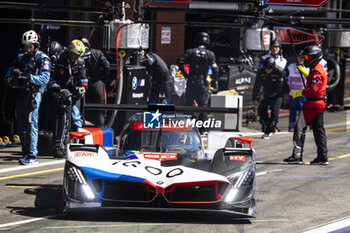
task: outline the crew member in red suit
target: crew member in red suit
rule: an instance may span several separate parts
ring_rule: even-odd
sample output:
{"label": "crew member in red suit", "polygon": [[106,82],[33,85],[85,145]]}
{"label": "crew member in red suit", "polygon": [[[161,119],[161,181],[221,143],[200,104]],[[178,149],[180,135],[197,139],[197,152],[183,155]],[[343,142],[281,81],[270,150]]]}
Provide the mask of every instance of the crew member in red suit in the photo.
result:
{"label": "crew member in red suit", "polygon": [[327,150],[327,144],[326,135],[324,127],[324,110],[326,106],[326,98],[325,94],[327,85],[327,77],[328,77],[326,65],[326,61],[322,59],[323,55],[321,48],[315,45],[310,45],[305,48],[303,52],[305,66],[310,68],[310,72],[307,78],[306,88],[302,90],[292,92],[293,99],[300,96],[305,96],[306,100],[300,113],[294,130],[293,141],[294,146],[293,153],[290,157],[284,160],[284,162],[295,164],[302,164],[303,149],[305,138],[305,132],[308,125],[312,126],[315,141],[317,148],[317,157],[309,163],[312,165],[328,165]]}

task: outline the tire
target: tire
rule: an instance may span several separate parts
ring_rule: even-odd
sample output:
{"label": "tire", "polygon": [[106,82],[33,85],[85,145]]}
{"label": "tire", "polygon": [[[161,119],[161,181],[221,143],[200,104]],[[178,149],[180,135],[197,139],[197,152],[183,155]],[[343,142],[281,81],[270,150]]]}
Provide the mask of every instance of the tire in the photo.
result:
{"label": "tire", "polygon": [[327,58],[328,75],[328,78],[327,87],[326,91],[329,92],[335,89],[339,83],[340,81],[341,76],[340,73],[340,67],[336,60],[332,58]]}

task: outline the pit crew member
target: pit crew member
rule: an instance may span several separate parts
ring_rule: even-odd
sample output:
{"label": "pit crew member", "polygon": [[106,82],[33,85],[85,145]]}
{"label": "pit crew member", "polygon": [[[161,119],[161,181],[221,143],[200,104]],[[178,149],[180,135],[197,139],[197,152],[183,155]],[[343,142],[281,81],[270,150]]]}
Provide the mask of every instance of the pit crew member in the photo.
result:
{"label": "pit crew member", "polygon": [[174,91],[174,81],[166,64],[163,59],[153,52],[149,52],[144,55],[144,57],[141,61],[141,64],[147,67],[152,75],[152,79],[151,92],[149,102],[152,103],[161,103],[164,98],[168,103],[170,103],[172,95]]}
{"label": "pit crew member", "polygon": [[[92,48],[88,39],[82,38],[81,40],[85,47],[85,52],[83,56],[82,56],[85,62],[86,69],[87,75],[89,82],[89,89],[86,94],[86,102],[91,103],[95,103],[106,104],[106,95],[105,88],[103,80],[108,77],[109,72],[110,68],[110,64],[109,62],[101,50]],[[106,120],[106,111],[102,110],[98,111],[91,111],[86,114],[88,115],[92,115],[95,122],[98,127],[105,127],[106,125],[105,118]]]}
{"label": "pit crew member", "polygon": [[259,69],[260,68],[263,66],[263,62],[266,58],[271,57],[275,59],[276,65],[282,69],[283,70],[285,69],[287,64],[287,60],[281,55],[280,56],[281,50],[281,44],[277,41],[279,40],[272,40],[270,46],[270,53],[267,54],[261,57],[259,65]]}
{"label": "pit crew member", "polygon": [[292,92],[293,97],[305,96],[306,101],[303,106],[302,111],[299,115],[294,131],[293,140],[293,144],[294,146],[292,155],[283,161],[285,162],[295,164],[303,164],[303,149],[305,138],[305,132],[308,125],[312,126],[315,141],[317,148],[317,157],[309,163],[312,165],[329,165],[327,154],[327,141],[324,126],[324,110],[326,106],[326,91],[328,75],[326,67],[326,61],[322,59],[323,55],[322,49],[318,46],[314,45],[310,45],[305,48],[303,53],[305,66],[310,68],[310,72],[307,78],[306,89]]}
{"label": "pit crew member", "polygon": [[45,88],[50,78],[51,62],[48,56],[40,50],[40,36],[34,30],[29,30],[22,35],[22,42],[25,52],[18,55],[14,66],[10,68],[5,77],[7,79],[7,83],[16,89],[15,112],[16,110],[16,126],[20,136],[23,156],[19,161],[23,165],[30,165],[38,163],[37,158],[38,126],[39,112],[39,108]]}
{"label": "pit crew member", "polygon": [[304,85],[306,76],[304,77],[303,73],[307,73],[308,75],[309,69],[304,66],[303,50],[299,50],[298,52],[297,50],[297,62],[292,63],[288,65],[287,70],[287,75],[286,75],[290,90],[289,95],[289,99],[290,107],[288,130],[293,133],[296,122],[296,120],[297,112],[301,111],[302,106],[305,101],[305,97],[302,96],[294,98],[292,96],[292,91],[300,90],[304,89]]}
{"label": "pit crew member", "polygon": [[87,81],[85,66],[83,58],[81,56],[85,53],[85,48],[82,42],[76,39],[71,42],[68,49],[62,53],[57,62],[55,68],[52,72],[52,75],[50,83],[52,88],[56,88],[58,93],[57,97],[56,114],[57,119],[55,133],[55,157],[64,157],[66,152],[66,148],[69,138],[68,134],[70,130],[72,118],[76,120],[72,124],[72,130],[76,130],[76,128],[82,126],[79,109],[75,104],[86,94],[87,85],[88,79]]}
{"label": "pit crew member", "polygon": [[[182,55],[178,58],[177,63],[182,73],[187,81],[185,101],[185,105],[190,106],[194,106],[194,99],[199,106],[208,106],[210,96],[209,89],[209,84],[207,78],[209,67],[211,67],[212,73],[212,77],[211,85],[213,88],[217,88],[217,80],[219,72],[219,68],[216,62],[216,58],[214,53],[206,48],[210,43],[210,39],[209,35],[205,32],[200,32],[196,34],[195,43],[196,47],[188,50]],[[205,121],[208,115],[202,113],[199,115],[199,119]],[[188,64],[189,66],[189,73],[186,72],[184,66]],[[200,129],[201,134],[206,130]]]}
{"label": "pit crew member", "polygon": [[[254,105],[259,105],[258,110],[260,115],[260,122],[263,126],[266,125],[266,128],[263,127],[264,132],[263,139],[269,139],[271,135],[277,131],[277,127],[279,111],[282,103],[283,89],[285,83],[284,80],[285,79],[284,72],[277,66],[274,58],[269,57],[264,60],[263,64],[263,68],[259,69],[255,83],[253,89],[253,97],[252,95]],[[262,101],[259,97],[259,94],[261,86],[263,87],[263,96]],[[268,108],[272,109],[271,110],[271,115],[269,118],[268,112]],[[259,102],[259,98],[260,100],[260,105]]]}

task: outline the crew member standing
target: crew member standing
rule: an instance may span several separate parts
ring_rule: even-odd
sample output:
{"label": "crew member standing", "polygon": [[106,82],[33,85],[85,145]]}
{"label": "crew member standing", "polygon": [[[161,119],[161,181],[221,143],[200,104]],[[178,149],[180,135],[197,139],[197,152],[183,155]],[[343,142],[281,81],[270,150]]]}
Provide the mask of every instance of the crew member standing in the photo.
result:
{"label": "crew member standing", "polygon": [[[281,45],[276,38],[275,40],[271,40],[270,47],[270,53],[267,54],[261,57],[259,65],[259,69],[262,69],[264,60],[265,60],[268,58],[272,58],[276,61],[275,62],[276,67],[279,67],[282,71],[283,69],[284,76],[285,78],[285,73],[287,61],[285,58],[283,58],[281,51]],[[261,121],[258,123],[260,123],[262,127],[262,131],[265,132],[267,128],[267,126],[265,122]],[[278,130],[280,129],[276,128],[277,131],[280,131]],[[283,102],[283,97],[282,99],[282,104]]]}
{"label": "crew member standing", "polygon": [[[211,85],[213,88],[217,88],[217,80],[219,72],[219,68],[216,62],[216,58],[214,53],[206,48],[210,43],[210,39],[209,35],[205,32],[200,32],[196,34],[195,44],[197,47],[187,50],[184,55],[180,56],[177,61],[179,68],[187,81],[186,91],[185,98],[185,105],[190,106],[195,105],[194,100],[200,106],[208,106],[210,96],[209,89],[209,83],[207,79],[208,71],[210,66],[212,73],[212,78]],[[207,117],[207,115],[203,113],[199,114],[199,119],[204,121]],[[185,70],[185,65],[189,65],[189,74]],[[204,129],[200,129],[200,131],[204,132]]]}
{"label": "crew member standing", "polygon": [[46,54],[39,50],[40,46],[40,37],[35,31],[31,30],[24,33],[22,37],[22,42],[24,46],[25,53],[19,54],[14,65],[7,73],[6,77],[9,84],[16,88],[16,98],[15,102],[16,120],[16,126],[20,137],[23,156],[19,161],[22,165],[29,165],[38,163],[37,158],[38,126],[39,108],[45,88],[50,79],[51,62],[49,58]]}
{"label": "crew member standing", "polygon": [[57,95],[58,99],[57,107],[56,111],[57,123],[55,131],[55,157],[64,157],[66,153],[66,146],[69,140],[69,133],[71,126],[71,118],[76,119],[72,125],[73,129],[77,127],[81,127],[81,121],[78,117],[80,114],[77,107],[76,110],[77,112],[72,116],[73,107],[77,101],[85,95],[87,86],[86,70],[85,69],[84,61],[81,56],[84,54],[85,50],[83,43],[79,40],[74,40],[69,44],[69,49],[62,53],[57,62],[55,68],[52,72],[52,75],[50,83],[52,88],[56,88],[59,95]]}
{"label": "crew member standing", "polygon": [[162,59],[156,54],[152,52],[148,52],[141,61],[141,65],[145,66],[150,70],[152,77],[152,82],[149,102],[156,103],[161,103],[164,98],[169,104],[174,90],[174,81],[166,64],[163,59]]}
{"label": "crew member standing", "polygon": [[[280,68],[276,66],[275,59],[269,57],[264,60],[262,68],[258,71],[256,80],[254,85],[253,92],[253,97],[252,95],[254,105],[259,105],[258,110],[260,114],[260,122],[267,127],[263,129],[264,133],[263,138],[265,139],[269,139],[271,135],[277,131],[277,127],[279,111],[282,103],[283,90],[285,81],[284,80],[284,72]],[[262,85],[263,89],[263,97],[259,104],[259,92]],[[268,111],[269,106],[271,110],[271,115],[269,118]]]}
{"label": "crew member standing", "polygon": [[326,165],[328,164],[326,135],[324,127],[324,110],[326,106],[326,91],[328,74],[325,67],[326,61],[322,59],[323,55],[322,49],[315,45],[310,45],[305,48],[303,53],[305,66],[310,68],[310,72],[307,78],[306,89],[292,92],[293,97],[304,96],[306,97],[306,101],[303,106],[302,111],[299,115],[294,131],[293,140],[294,147],[292,155],[283,161],[285,162],[295,164],[303,164],[303,149],[305,138],[305,132],[308,125],[312,126],[315,141],[317,148],[317,157],[309,163],[312,165]]}
{"label": "crew member standing", "polygon": [[281,50],[281,44],[277,41],[279,40],[272,40],[270,46],[270,53],[265,55],[261,57],[259,67],[260,69],[263,65],[263,62],[266,58],[271,57],[275,59],[276,66],[280,67],[283,71],[285,69],[287,64],[287,60],[281,55],[280,56]]}
{"label": "crew member standing", "polygon": [[[110,68],[110,64],[105,56],[102,51],[97,49],[91,48],[89,40],[83,37],[81,41],[82,41],[85,47],[85,53],[83,57],[85,64],[87,75],[89,82],[89,89],[86,94],[86,103],[93,103],[106,104],[106,95],[105,86],[103,80],[108,77],[109,72]],[[94,117],[97,127],[106,127],[106,111],[102,110],[97,111],[92,111],[87,113],[87,115],[92,115],[98,117]]]}
{"label": "crew member standing", "polygon": [[[55,123],[56,122],[51,119],[55,119],[55,106],[56,102],[54,97],[56,93],[52,93],[51,90],[52,82],[49,81],[48,85],[47,83],[47,88],[43,95],[42,100],[42,102],[39,110],[39,114],[41,119],[39,123],[39,129],[41,130],[54,132],[55,128]],[[55,70],[55,66],[59,57],[62,53],[64,50],[64,48],[59,42],[55,41],[51,41],[48,47],[47,54],[49,57],[51,61],[51,71]],[[53,91],[55,91],[54,88]]]}
{"label": "crew member standing", "polygon": [[[290,106],[289,120],[288,129],[290,132],[294,131],[295,123],[296,125],[296,120],[297,112],[301,111],[303,103],[305,102],[305,98],[302,96],[294,98],[293,98],[291,93],[294,91],[300,90],[304,89],[305,82],[306,82],[305,78],[307,77],[309,70],[309,69],[304,66],[303,50],[301,50],[297,52],[297,63],[292,63],[288,65],[287,70],[287,78],[290,90],[289,100]],[[307,73],[306,77],[304,74]]]}

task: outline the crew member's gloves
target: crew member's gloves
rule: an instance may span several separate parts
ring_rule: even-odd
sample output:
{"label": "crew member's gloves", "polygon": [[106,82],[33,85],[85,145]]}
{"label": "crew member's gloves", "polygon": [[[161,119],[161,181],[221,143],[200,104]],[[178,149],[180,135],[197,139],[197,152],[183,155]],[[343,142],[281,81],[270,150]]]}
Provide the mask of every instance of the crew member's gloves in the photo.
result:
{"label": "crew member's gloves", "polygon": [[19,77],[18,75],[18,79],[24,80],[28,80],[30,78],[27,76],[20,75]]}
{"label": "crew member's gloves", "polygon": [[296,90],[298,91],[293,91],[291,92],[293,99],[304,95],[302,93],[303,90]]}
{"label": "crew member's gloves", "polygon": [[298,64],[297,68],[299,71],[304,77],[304,78],[308,78],[307,77],[309,74],[304,68],[303,66],[299,65]]}
{"label": "crew member's gloves", "polygon": [[15,68],[12,72],[12,76],[13,76],[17,77],[22,75],[24,73],[22,72],[17,68]]}
{"label": "crew member's gloves", "polygon": [[214,80],[212,81],[211,82],[211,91],[213,92],[217,92],[219,89],[218,81]]}
{"label": "crew member's gloves", "polygon": [[60,95],[63,99],[67,99],[72,95],[70,91],[67,89],[61,89],[60,91]]}
{"label": "crew member's gloves", "polygon": [[81,98],[85,96],[86,92],[86,88],[87,87],[83,86],[81,88]]}

